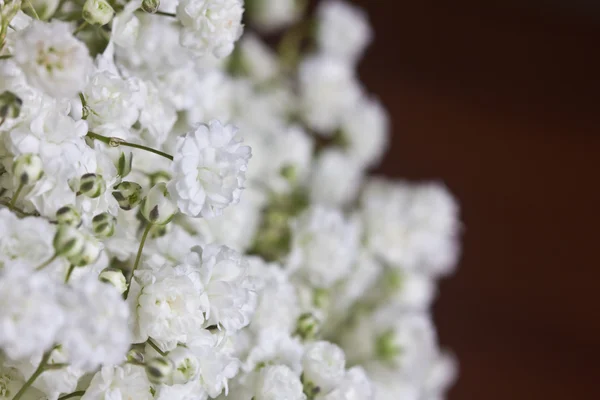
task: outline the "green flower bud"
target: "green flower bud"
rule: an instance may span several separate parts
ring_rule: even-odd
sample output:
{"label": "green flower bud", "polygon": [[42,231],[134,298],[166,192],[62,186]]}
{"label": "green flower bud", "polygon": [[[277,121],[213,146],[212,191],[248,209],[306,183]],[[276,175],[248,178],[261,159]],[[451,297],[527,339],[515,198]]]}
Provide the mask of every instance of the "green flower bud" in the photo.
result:
{"label": "green flower bud", "polygon": [[81,224],[82,221],[79,213],[74,206],[68,205],[70,206],[65,206],[59,209],[56,213],[56,218],[58,223],[61,224],[77,227]]}
{"label": "green flower bud", "polygon": [[93,173],[89,173],[82,176],[79,183],[79,194],[92,198],[96,198],[103,194],[106,189],[106,184],[102,176]]}
{"label": "green flower bud", "polygon": [[26,185],[35,183],[43,176],[43,166],[41,158],[34,154],[22,154],[15,159],[13,166],[13,175],[16,185]]}
{"label": "green flower bud", "polygon": [[125,177],[131,172],[132,168],[133,153],[129,152],[129,153],[122,152],[118,160],[117,165],[117,171],[119,176],[123,178]]}
{"label": "green flower bud", "polygon": [[297,322],[295,334],[299,336],[304,340],[313,340],[317,338],[319,334],[321,322],[311,313],[305,313],[299,317]]}
{"label": "green flower bud", "polygon": [[67,259],[74,265],[79,267],[88,265],[94,263],[99,257],[102,249],[100,245],[97,241],[92,238],[86,238],[82,251],[77,254],[71,256],[67,256]]}
{"label": "green flower bud", "polygon": [[120,293],[124,293],[127,287],[127,282],[122,270],[115,268],[109,268],[111,267],[105,269],[100,273],[99,278],[102,282],[108,283],[114,286]]}
{"label": "green flower bud", "polygon": [[147,221],[154,224],[163,225],[168,223],[174,216],[178,210],[177,208],[171,199],[165,183],[159,183],[152,188],[144,199],[141,206],[141,213]]}
{"label": "green flower bud", "polygon": [[82,253],[86,242],[84,235],[79,230],[72,226],[68,225],[59,225],[53,241],[53,245],[57,255],[64,256],[68,258],[77,256]]}
{"label": "green flower bud", "polygon": [[130,210],[136,206],[141,202],[142,187],[137,183],[125,181],[115,186],[112,195],[117,201],[121,209],[126,210]]}
{"label": "green flower bud", "polygon": [[145,12],[153,14],[157,12],[160,5],[160,0],[143,0],[141,7]]}
{"label": "green flower bud", "polygon": [[0,96],[0,120],[7,119],[12,119],[17,118],[20,114],[21,109],[22,105],[22,100],[17,96],[13,93],[9,91],[4,91]]}
{"label": "green flower bud", "polygon": [[396,336],[393,330],[390,330],[376,337],[375,348],[375,354],[378,359],[385,362],[394,362],[397,356],[401,353],[402,349],[396,340]]}
{"label": "green flower bud", "polygon": [[114,234],[116,223],[116,218],[111,215],[107,213],[102,213],[93,217],[92,222],[92,229],[95,235],[99,237],[106,238],[110,237]]}
{"label": "green flower bud", "polygon": [[127,361],[128,361],[135,364],[139,364],[144,363],[144,356],[143,352],[137,349],[131,349],[127,354]]}
{"label": "green flower bud", "polygon": [[173,366],[170,360],[163,358],[155,358],[148,361],[145,368],[149,380],[153,383],[158,384],[163,383],[169,380],[173,372]]}
{"label": "green flower bud", "polygon": [[87,0],[84,4],[82,12],[82,16],[89,24],[94,25],[105,25],[111,21],[114,15],[114,10],[109,3],[105,0]]}

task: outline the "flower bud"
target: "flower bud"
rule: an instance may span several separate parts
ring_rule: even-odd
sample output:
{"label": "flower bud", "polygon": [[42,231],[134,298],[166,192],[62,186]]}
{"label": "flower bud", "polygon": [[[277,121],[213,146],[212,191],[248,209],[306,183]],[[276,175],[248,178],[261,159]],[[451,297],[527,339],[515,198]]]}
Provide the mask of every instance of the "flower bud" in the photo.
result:
{"label": "flower bud", "polygon": [[99,237],[106,238],[110,237],[114,234],[116,222],[116,218],[111,215],[107,213],[102,213],[93,217],[92,222],[92,229],[95,235]]}
{"label": "flower bud", "polygon": [[157,12],[160,5],[160,0],[143,0],[141,7],[145,12],[152,14],[156,13]]}
{"label": "flower bud", "polygon": [[13,119],[18,117],[20,113],[22,104],[22,100],[17,96],[13,93],[9,91],[4,91],[0,96],[0,121],[4,119]]}
{"label": "flower bud", "polygon": [[96,198],[103,194],[106,189],[106,184],[102,176],[93,173],[89,173],[82,176],[79,183],[79,194],[92,198]]}
{"label": "flower bud", "polygon": [[375,347],[375,351],[377,359],[386,362],[393,362],[402,350],[400,346],[397,342],[395,333],[392,329],[376,337]]}
{"label": "flower bud", "polygon": [[57,222],[60,224],[73,226],[77,227],[82,223],[81,217],[78,211],[73,206],[69,205],[70,206],[65,206],[56,211],[56,216]]}
{"label": "flower bud", "polygon": [[157,384],[165,382],[170,379],[173,372],[173,366],[171,362],[167,359],[163,358],[155,358],[148,361],[145,368],[149,381]]}
{"label": "flower bud", "polygon": [[137,349],[131,349],[127,354],[126,359],[127,357],[127,362],[128,361],[135,364],[140,364],[144,362],[144,356],[143,352]]}
{"label": "flower bud", "polygon": [[102,282],[108,283],[114,286],[120,293],[124,293],[127,287],[126,279],[121,269],[115,268],[109,268],[111,267],[105,269],[100,273],[99,278]]}
{"label": "flower bud", "polygon": [[43,175],[43,166],[42,161],[39,156],[30,153],[28,154],[22,154],[15,159],[13,166],[13,175],[16,185],[24,185],[36,183]]}
{"label": "flower bud", "polygon": [[99,257],[102,249],[100,243],[92,238],[86,238],[82,251],[78,254],[67,256],[67,259],[74,265],[79,267],[91,264],[95,262]]}
{"label": "flower bud", "polygon": [[68,225],[59,225],[53,241],[53,245],[55,250],[58,255],[68,257],[73,257],[78,255],[82,252],[86,242],[84,235],[79,230],[72,226]]}
{"label": "flower bud", "polygon": [[162,225],[167,224],[174,216],[178,209],[177,208],[171,199],[165,183],[159,183],[152,188],[142,202],[141,209],[142,214],[148,222],[155,224]]}
{"label": "flower bud", "polygon": [[141,202],[142,187],[137,183],[125,181],[115,186],[112,195],[117,201],[121,209],[126,210],[130,210],[136,206]]}
{"label": "flower bud", "polygon": [[118,160],[117,165],[117,169],[118,175],[122,178],[126,177],[131,171],[132,167],[133,153],[129,152],[129,153],[122,152]]}
{"label": "flower bud", "polygon": [[114,15],[114,10],[109,3],[105,0],[86,0],[82,12],[82,16],[86,21],[92,25],[105,25],[111,21]]}
{"label": "flower bud", "polygon": [[295,333],[299,336],[304,340],[314,340],[318,336],[320,329],[320,322],[312,313],[306,313],[301,315],[298,319]]}

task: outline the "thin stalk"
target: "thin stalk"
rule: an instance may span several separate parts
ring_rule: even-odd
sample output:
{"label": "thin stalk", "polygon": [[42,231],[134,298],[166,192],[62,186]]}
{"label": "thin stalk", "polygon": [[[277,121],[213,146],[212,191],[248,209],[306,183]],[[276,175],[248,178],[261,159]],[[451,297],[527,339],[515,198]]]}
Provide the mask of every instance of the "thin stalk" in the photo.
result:
{"label": "thin stalk", "polygon": [[36,271],[39,271],[43,269],[49,265],[55,260],[56,260],[58,256],[59,255],[55,253],[52,257],[37,267],[36,266]]}
{"label": "thin stalk", "polygon": [[12,197],[10,203],[9,202],[9,206],[12,210],[15,206],[16,202],[17,201],[24,186],[23,182],[22,184],[21,182],[20,184],[16,191]]}
{"label": "thin stalk", "polygon": [[126,290],[123,295],[124,299],[127,299],[128,294],[131,287],[131,282],[133,279],[134,273],[138,267],[140,262],[143,251],[144,245],[150,230],[154,224],[148,223],[146,226],[142,236],[134,264],[133,268],[130,275],[129,282]]}
{"label": "thin stalk", "polygon": [[73,33],[73,37],[74,36],[86,27],[87,27],[88,24],[87,21],[83,21],[75,30]]}
{"label": "thin stalk", "polygon": [[34,372],[28,380],[24,384],[14,397],[13,396],[12,400],[19,400],[24,394],[29,387],[31,387],[34,382],[45,370],[47,366],[48,361],[52,352],[54,348],[44,354],[40,363]]}
{"label": "thin stalk", "polygon": [[41,20],[40,19],[38,15],[37,12],[34,7],[30,1],[31,0],[26,0],[27,2],[28,7],[30,8],[34,16],[37,20]]}
{"label": "thin stalk", "polygon": [[85,391],[76,391],[58,398],[58,400],[66,400],[75,397],[82,397],[85,393]]}
{"label": "thin stalk", "polygon": [[146,146],[138,144],[127,142],[119,138],[115,137],[109,137],[105,136],[92,132],[88,132],[87,136],[92,139],[100,141],[112,147],[117,147],[122,146],[135,148],[143,150],[159,155],[173,161],[173,156],[169,154]]}
{"label": "thin stalk", "polygon": [[172,13],[165,12],[161,11],[157,11],[153,14],[159,15],[171,17],[176,17],[176,14]]}
{"label": "thin stalk", "polygon": [[75,267],[75,265],[74,264],[70,264],[70,265],[65,278],[65,284],[69,282],[71,276],[73,271],[74,271]]}
{"label": "thin stalk", "polygon": [[163,351],[154,343],[152,339],[149,338],[147,342],[151,347],[163,357],[167,357],[167,353]]}

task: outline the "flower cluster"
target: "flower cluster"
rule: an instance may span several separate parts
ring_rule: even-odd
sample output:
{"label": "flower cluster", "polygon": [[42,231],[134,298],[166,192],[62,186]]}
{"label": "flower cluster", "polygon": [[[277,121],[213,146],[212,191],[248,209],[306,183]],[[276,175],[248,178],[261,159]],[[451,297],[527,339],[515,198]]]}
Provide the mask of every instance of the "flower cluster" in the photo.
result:
{"label": "flower cluster", "polygon": [[[374,36],[365,13],[344,1],[323,0],[313,16],[304,16],[304,0],[0,0],[0,400],[46,399],[219,400],[433,400],[442,399],[456,372],[454,357],[439,347],[429,311],[439,278],[451,272],[457,262],[460,227],[457,203],[441,183],[414,183],[369,176],[369,170],[381,160],[388,142],[389,124],[385,109],[359,82],[355,67]],[[277,52],[260,39],[261,32],[282,33]]]}

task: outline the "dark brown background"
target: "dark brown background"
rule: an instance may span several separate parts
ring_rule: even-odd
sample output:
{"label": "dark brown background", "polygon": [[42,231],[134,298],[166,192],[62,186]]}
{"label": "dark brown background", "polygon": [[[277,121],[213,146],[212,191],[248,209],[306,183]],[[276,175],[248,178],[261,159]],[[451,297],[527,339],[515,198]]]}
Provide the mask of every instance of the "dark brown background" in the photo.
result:
{"label": "dark brown background", "polygon": [[392,114],[394,129],[392,148],[381,170],[388,175],[418,179],[442,178],[461,201],[464,224],[464,254],[457,275],[443,282],[435,312],[442,343],[456,351],[461,363],[461,378],[451,393],[450,400],[479,399],[600,399],[600,357],[599,294],[600,166],[600,6],[595,11],[578,5],[587,1],[522,1],[482,2],[455,0],[450,2],[387,0],[356,0],[368,9],[378,38],[361,66],[361,74],[370,91],[377,93]]}

